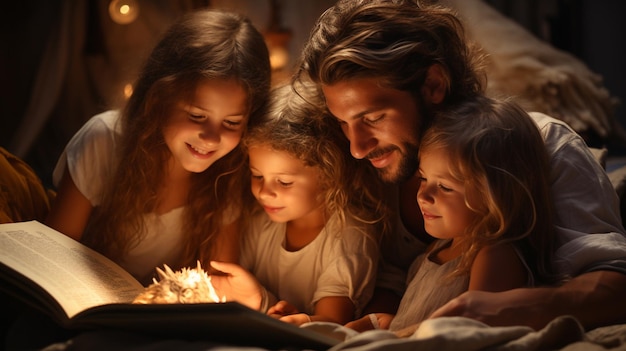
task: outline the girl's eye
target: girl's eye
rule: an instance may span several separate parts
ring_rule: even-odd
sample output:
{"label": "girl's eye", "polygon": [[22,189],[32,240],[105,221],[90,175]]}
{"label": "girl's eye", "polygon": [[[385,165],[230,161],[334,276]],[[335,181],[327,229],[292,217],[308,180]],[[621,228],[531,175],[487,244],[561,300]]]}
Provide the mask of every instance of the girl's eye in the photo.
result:
{"label": "girl's eye", "polygon": [[454,191],[450,188],[449,188],[442,184],[438,184],[438,186],[441,190],[445,192],[449,192]]}
{"label": "girl's eye", "polygon": [[254,180],[260,180],[264,177],[261,175],[256,175],[252,174],[251,177]]}
{"label": "girl's eye", "polygon": [[224,120],[223,124],[228,128],[231,129],[238,129],[243,124],[242,121],[238,120],[236,121],[228,120]]}
{"label": "girl's eye", "polygon": [[288,187],[292,185],[294,183],[292,182],[286,182],[279,180],[276,181],[280,184],[280,185],[284,187]]}
{"label": "girl's eye", "polygon": [[192,121],[197,122],[201,122],[205,120],[206,118],[206,116],[202,115],[196,115],[189,113],[189,117]]}

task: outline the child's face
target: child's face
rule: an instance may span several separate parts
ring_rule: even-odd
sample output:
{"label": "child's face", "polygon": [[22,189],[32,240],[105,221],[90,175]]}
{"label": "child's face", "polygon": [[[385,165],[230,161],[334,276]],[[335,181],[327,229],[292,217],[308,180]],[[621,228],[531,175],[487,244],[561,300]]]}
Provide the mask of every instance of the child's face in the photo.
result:
{"label": "child's face", "polygon": [[164,128],[164,139],[171,152],[176,165],[189,172],[199,173],[205,171],[216,161],[231,151],[238,145],[247,122],[248,109],[246,92],[237,81],[215,79],[202,81],[198,85],[191,103],[181,101],[174,111]]}
{"label": "child's face", "polygon": [[254,146],[249,149],[249,155],[251,174],[251,187],[253,194],[262,206],[272,221],[279,222],[317,220],[322,212],[322,202],[319,198],[320,189],[319,180],[319,170],[315,167],[307,167],[303,163],[286,152],[273,150],[267,146]]}
{"label": "child's face", "polygon": [[441,239],[453,238],[462,235],[476,214],[465,205],[465,187],[462,182],[454,180],[449,171],[450,158],[444,149],[438,148],[422,154],[420,159],[419,174],[421,181],[417,195],[417,201],[423,216],[425,229],[431,236]]}

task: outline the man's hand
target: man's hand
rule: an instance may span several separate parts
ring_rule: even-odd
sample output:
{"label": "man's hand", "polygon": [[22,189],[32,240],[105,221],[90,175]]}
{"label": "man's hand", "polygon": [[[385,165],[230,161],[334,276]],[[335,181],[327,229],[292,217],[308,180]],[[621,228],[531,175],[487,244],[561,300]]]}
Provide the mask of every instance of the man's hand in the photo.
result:
{"label": "man's hand", "polygon": [[567,314],[576,317],[586,329],[617,323],[626,323],[626,299],[622,298],[626,295],[626,275],[617,272],[603,271],[595,271],[578,276],[557,287],[523,288],[496,293],[479,291],[468,291],[449,302],[434,312],[429,318],[433,318],[445,316],[461,316],[471,318],[492,326],[526,325],[538,330],[546,326],[550,321],[559,316]]}
{"label": "man's hand", "polygon": [[448,316],[460,316],[474,319],[492,326],[526,325],[538,330],[542,328],[557,315],[551,314],[547,309],[542,311],[542,297],[546,302],[552,288],[524,288],[495,293],[475,290],[468,291],[453,299],[435,311],[429,318]]}

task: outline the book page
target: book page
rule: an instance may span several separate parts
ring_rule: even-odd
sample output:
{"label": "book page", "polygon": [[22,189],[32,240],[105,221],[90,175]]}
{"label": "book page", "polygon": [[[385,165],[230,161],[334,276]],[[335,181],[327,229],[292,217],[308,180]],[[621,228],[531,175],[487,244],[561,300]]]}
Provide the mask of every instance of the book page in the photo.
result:
{"label": "book page", "polygon": [[143,286],[127,272],[106,257],[70,238],[36,221],[0,224],[0,261],[39,285],[57,300],[69,318],[85,309],[95,306],[116,303],[129,303],[143,290]]}

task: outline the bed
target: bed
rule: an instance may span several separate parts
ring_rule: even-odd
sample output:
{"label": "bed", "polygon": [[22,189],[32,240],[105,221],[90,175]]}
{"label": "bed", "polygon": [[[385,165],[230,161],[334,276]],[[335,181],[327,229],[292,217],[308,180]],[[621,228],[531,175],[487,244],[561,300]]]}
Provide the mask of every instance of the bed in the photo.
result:
{"label": "bed", "polygon": [[[551,350],[574,351],[626,350],[626,324],[610,325],[585,332],[579,322],[573,316],[562,316],[555,319],[542,329],[538,331],[522,326],[500,327],[490,327],[477,321],[461,317],[443,317],[423,322],[413,335],[401,338],[386,330],[372,330],[360,334],[340,326],[329,323],[316,322],[304,325],[302,327],[333,335],[344,340],[329,348],[328,351],[398,351],[409,350],[432,351],[485,350],[494,351],[517,350]],[[108,330],[84,333],[63,342],[50,345],[43,350],[50,351],[97,350],[160,351],[165,350],[195,350],[230,351],[234,350],[255,351],[270,350],[265,348],[253,346],[239,346],[235,344],[218,344],[207,341],[193,341],[157,338],[148,336]],[[241,339],[245,340],[245,330],[241,330]],[[286,348],[280,350],[289,351],[297,349]]]}

